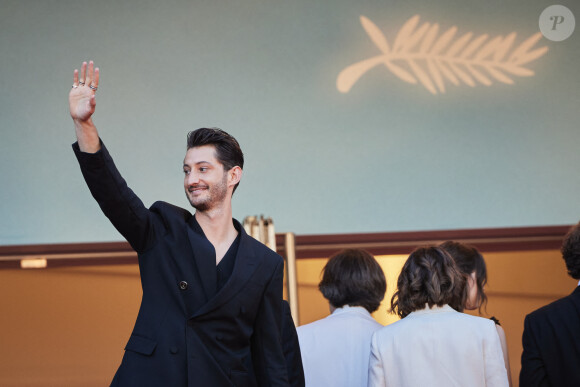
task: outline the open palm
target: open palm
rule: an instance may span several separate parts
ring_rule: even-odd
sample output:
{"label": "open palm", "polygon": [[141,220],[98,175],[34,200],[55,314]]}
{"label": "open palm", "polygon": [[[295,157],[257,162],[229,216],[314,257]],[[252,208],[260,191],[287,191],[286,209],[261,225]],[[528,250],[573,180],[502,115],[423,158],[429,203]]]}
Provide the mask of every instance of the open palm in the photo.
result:
{"label": "open palm", "polygon": [[87,121],[91,117],[95,110],[96,105],[95,94],[99,81],[99,68],[94,68],[94,64],[91,60],[87,66],[87,62],[83,62],[79,76],[79,71],[75,68],[73,79],[73,85],[69,95],[69,107],[71,116],[73,120],[82,121]]}

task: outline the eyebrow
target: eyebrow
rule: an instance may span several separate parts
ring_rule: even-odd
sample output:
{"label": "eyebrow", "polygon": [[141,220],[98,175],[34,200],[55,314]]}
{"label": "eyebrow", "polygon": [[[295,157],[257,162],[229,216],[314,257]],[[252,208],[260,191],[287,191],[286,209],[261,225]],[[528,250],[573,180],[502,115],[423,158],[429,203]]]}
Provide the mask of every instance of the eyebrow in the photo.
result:
{"label": "eyebrow", "polygon": [[[195,163],[192,165],[208,164],[212,166],[214,165],[210,162],[208,161],[199,161]],[[185,163],[184,161],[183,166],[184,167],[189,167],[190,165]]]}

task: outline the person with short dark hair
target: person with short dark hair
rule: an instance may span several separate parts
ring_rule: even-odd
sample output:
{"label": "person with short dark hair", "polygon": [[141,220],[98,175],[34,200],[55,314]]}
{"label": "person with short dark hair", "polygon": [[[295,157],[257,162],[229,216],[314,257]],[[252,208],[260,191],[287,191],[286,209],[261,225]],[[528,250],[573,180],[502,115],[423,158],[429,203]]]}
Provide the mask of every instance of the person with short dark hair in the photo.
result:
{"label": "person with short dark hair", "polygon": [[325,318],[297,328],[305,374],[306,386],[320,386],[347,387],[367,385],[371,334],[382,327],[370,314],[377,310],[386,293],[386,281],[383,271],[374,257],[366,251],[357,249],[347,249],[339,252],[330,257],[323,270],[323,275],[319,285],[319,290],[328,301],[331,314]]}
{"label": "person with short dark hair", "polygon": [[[464,303],[458,311],[471,310],[479,309],[480,313],[483,306],[487,301],[487,297],[485,293],[484,288],[487,283],[487,272],[485,260],[477,248],[468,244],[452,241],[446,241],[439,246],[447,251],[452,257],[457,265],[459,270],[467,277],[467,297]],[[494,317],[490,318],[495,322],[497,331],[499,336],[508,377],[509,385],[512,386],[512,382],[507,343],[505,332],[501,326],[499,320]]]}
{"label": "person with short dark hair", "polygon": [[322,280],[319,284],[319,289],[333,309],[340,308],[346,305],[364,307],[370,314],[378,309],[386,291],[386,280],[383,271],[374,257],[364,250],[346,249],[332,256],[324,267]]}
{"label": "person with short dark hair", "polygon": [[467,296],[465,284],[466,278],[457,267],[451,256],[441,247],[420,247],[412,252],[405,263],[397,280],[397,290],[391,300],[391,312],[397,314],[401,319],[375,332],[372,336],[368,386],[391,386],[404,387],[427,386],[437,387],[458,386],[483,387],[509,386],[499,339],[493,321],[461,313],[456,310],[464,304]]}
{"label": "person with short dark hair", "polygon": [[[540,308],[527,315],[524,321],[524,329],[522,338],[523,350],[521,358],[520,387],[546,386],[563,387],[580,386],[580,286],[576,286],[573,292],[569,295]],[[561,249],[562,256],[569,276],[576,280],[580,280],[580,222],[570,229],[564,239]]]}
{"label": "person with short dark hair", "polygon": [[[99,82],[99,69],[84,61],[80,72],[75,70],[69,97],[70,113],[74,123],[77,140],[73,148],[88,187],[104,213],[137,253],[143,293],[139,313],[120,365],[112,381],[112,386],[206,386],[217,387],[246,386],[289,386],[288,375],[282,343],[283,302],[283,259],[270,249],[246,234],[240,223],[232,217],[232,196],[241,179],[244,160],[240,146],[234,137],[218,128],[201,128],[189,133],[183,166],[185,195],[196,211],[193,215],[186,210],[158,200],[148,209],[120,175],[92,120],[96,104],[95,95]],[[291,323],[286,333],[291,340],[294,327]]]}

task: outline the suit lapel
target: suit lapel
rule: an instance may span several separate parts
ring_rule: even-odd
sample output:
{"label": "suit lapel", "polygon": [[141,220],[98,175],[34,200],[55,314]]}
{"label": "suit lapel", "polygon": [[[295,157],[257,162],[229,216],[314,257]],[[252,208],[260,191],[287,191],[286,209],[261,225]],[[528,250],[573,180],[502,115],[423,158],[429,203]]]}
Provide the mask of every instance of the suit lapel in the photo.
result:
{"label": "suit lapel", "polygon": [[211,299],[207,303],[194,313],[192,317],[206,313],[217,308],[226,302],[240,291],[262,262],[263,257],[256,255],[252,247],[252,237],[248,236],[238,222],[234,219],[237,224],[237,228],[241,234],[240,243],[236,256],[233,270],[229,279],[222,289]]}

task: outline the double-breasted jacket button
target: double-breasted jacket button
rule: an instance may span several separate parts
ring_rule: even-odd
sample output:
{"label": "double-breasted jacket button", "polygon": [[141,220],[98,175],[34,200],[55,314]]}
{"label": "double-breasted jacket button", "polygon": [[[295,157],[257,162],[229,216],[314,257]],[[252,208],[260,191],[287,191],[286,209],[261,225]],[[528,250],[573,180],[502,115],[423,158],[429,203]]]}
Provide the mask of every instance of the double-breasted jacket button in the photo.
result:
{"label": "double-breasted jacket button", "polygon": [[178,348],[175,346],[171,346],[170,349],[170,353],[173,354],[177,354],[178,352]]}
{"label": "double-breasted jacket button", "polygon": [[185,281],[180,281],[178,285],[181,290],[186,290],[188,287],[188,283]]}
{"label": "double-breasted jacket button", "polygon": [[223,335],[219,334],[216,336],[216,340],[220,341],[223,340]]}

